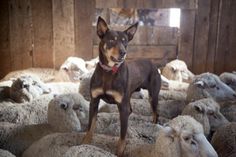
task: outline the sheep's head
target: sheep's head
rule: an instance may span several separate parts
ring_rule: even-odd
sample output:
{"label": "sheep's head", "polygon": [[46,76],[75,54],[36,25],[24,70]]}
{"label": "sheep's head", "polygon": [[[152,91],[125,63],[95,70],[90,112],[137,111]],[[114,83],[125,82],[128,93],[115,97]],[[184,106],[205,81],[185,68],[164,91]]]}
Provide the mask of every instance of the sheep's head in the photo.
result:
{"label": "sheep's head", "polygon": [[169,79],[170,80],[174,80],[182,82],[191,82],[194,76],[194,74],[188,70],[187,66],[184,61],[179,60],[175,59],[177,60],[174,60],[170,62],[164,67],[162,71],[162,75]]}
{"label": "sheep's head", "polygon": [[220,108],[218,104],[212,99],[210,98],[205,98],[207,99],[202,99],[191,103],[186,106],[182,113],[182,115],[189,115],[193,117],[199,122],[203,125],[204,132],[206,136],[209,135],[210,131],[214,131],[218,128],[224,124],[228,123],[228,121],[220,112]]}
{"label": "sheep's head", "polygon": [[12,85],[10,89],[10,96],[14,101],[19,103],[31,101],[35,98],[39,97],[41,95],[46,93],[50,93],[50,89],[38,78],[36,76],[32,77],[34,76],[22,75],[24,76],[21,76],[15,80],[14,80]]}
{"label": "sheep's head", "polygon": [[207,140],[203,133],[203,129],[201,124],[191,117],[189,116],[178,116],[169,122],[166,126],[162,128],[157,138],[155,147],[151,154],[152,157],[158,156],[163,157],[172,157],[173,155],[176,157],[217,157],[217,154],[214,149],[211,145]]}
{"label": "sheep's head", "polygon": [[60,70],[64,71],[69,76],[70,80],[74,82],[79,81],[80,76],[83,74],[88,72],[87,68],[86,67],[85,61],[83,59],[75,57],[71,57],[67,58],[65,62],[61,65]]}
{"label": "sheep's head", "polygon": [[88,109],[85,103],[87,103],[80,94],[75,94],[77,93],[71,94],[73,93],[69,94],[66,94],[55,96],[53,100],[49,103],[48,110],[48,123],[52,126],[54,130],[62,132],[73,131],[80,131],[81,129],[81,121],[88,118],[87,115]]}
{"label": "sheep's head", "polygon": [[218,102],[236,100],[236,93],[228,86],[219,79],[219,77],[213,74],[209,73],[203,73],[203,74],[196,76],[193,81],[190,85],[187,92],[187,99],[188,101],[192,101],[199,100],[199,99],[211,97]]}
{"label": "sheep's head", "polygon": [[222,81],[230,87],[235,91],[236,91],[236,74],[232,73],[225,72],[224,74],[223,72],[220,76],[220,80]]}

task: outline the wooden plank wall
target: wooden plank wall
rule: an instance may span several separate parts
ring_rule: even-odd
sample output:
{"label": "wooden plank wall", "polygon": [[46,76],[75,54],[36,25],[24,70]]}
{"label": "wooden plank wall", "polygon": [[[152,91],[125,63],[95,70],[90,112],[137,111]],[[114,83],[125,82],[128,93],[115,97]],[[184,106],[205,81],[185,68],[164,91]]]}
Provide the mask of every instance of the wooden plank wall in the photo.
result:
{"label": "wooden plank wall", "polygon": [[[97,43],[97,39],[93,39],[94,33],[94,29],[91,25],[93,21],[95,8],[112,8],[116,7],[127,8],[181,8],[181,24],[179,40],[175,39],[174,42],[178,42],[178,57],[186,62],[192,71],[197,74],[208,71],[213,72],[218,74],[224,71],[229,71],[236,70],[236,65],[234,60],[236,57],[236,1],[234,0],[137,0],[74,0],[2,0],[0,3],[0,77],[11,71],[31,67],[45,67],[58,68],[63,61],[69,56],[77,56],[86,59],[90,59],[95,56],[93,44]],[[163,38],[168,32],[174,34],[174,30],[168,30],[162,31],[160,27],[155,30],[146,27],[140,27],[140,34],[131,44],[129,49],[131,58],[136,56],[132,51],[151,59],[162,58],[164,53],[156,54],[155,51],[161,52],[167,50],[175,53],[176,45],[164,45],[159,44],[159,48],[155,47],[155,42],[166,42],[170,38]],[[150,38],[152,33],[162,36],[159,38]],[[147,49],[146,44],[151,46]]]}

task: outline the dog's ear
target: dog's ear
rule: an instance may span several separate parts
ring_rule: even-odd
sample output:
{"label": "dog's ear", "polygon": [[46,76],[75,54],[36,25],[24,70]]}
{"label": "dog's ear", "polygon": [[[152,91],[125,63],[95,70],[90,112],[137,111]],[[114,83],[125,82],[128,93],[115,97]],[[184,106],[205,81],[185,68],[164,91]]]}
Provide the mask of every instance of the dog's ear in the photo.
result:
{"label": "dog's ear", "polygon": [[136,23],[135,24],[131,26],[127,29],[124,31],[127,35],[128,37],[128,41],[132,40],[134,35],[136,32],[138,26],[138,22]]}
{"label": "dog's ear", "polygon": [[108,32],[109,29],[104,19],[99,16],[98,18],[97,25],[97,34],[100,38],[104,38],[103,37],[107,30]]}

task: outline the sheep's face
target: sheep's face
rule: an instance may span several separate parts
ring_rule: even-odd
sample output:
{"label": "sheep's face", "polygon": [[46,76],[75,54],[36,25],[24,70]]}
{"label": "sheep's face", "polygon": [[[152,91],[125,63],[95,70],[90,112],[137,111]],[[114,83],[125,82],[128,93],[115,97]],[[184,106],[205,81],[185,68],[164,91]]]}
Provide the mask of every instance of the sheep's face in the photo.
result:
{"label": "sheep's face", "polygon": [[219,102],[224,101],[236,100],[236,94],[231,88],[221,81],[220,80],[216,75],[208,73],[204,73],[196,77],[192,83],[190,85],[188,89],[188,93],[187,98],[189,101],[192,101],[204,98],[211,97],[215,100]]}
{"label": "sheep's face", "polygon": [[51,125],[58,131],[64,132],[65,131],[79,131],[81,130],[81,126],[79,117],[77,117],[77,109],[78,111],[77,105],[72,97],[69,94],[65,95],[55,96],[53,100],[49,103],[48,110],[48,121],[50,125]]}
{"label": "sheep's face", "polygon": [[49,93],[50,92],[49,88],[46,87],[38,78],[34,78],[30,76],[22,76],[20,77],[14,81],[11,87],[10,91],[10,95],[13,100],[19,103],[31,101],[35,98],[36,98],[41,95],[45,93]]}
{"label": "sheep's face", "polygon": [[69,77],[71,81],[79,81],[80,76],[83,74],[88,72],[88,70],[86,68],[85,61],[83,59],[75,57],[70,57],[61,65],[60,70],[63,70]]}
{"label": "sheep's face", "polygon": [[178,60],[173,60],[175,61],[172,61],[166,65],[163,69],[162,74],[164,76],[170,80],[174,80],[182,82],[188,82],[188,83],[192,81],[194,75],[189,71],[186,64],[182,61]]}
{"label": "sheep's face", "polygon": [[220,75],[220,77],[221,81],[222,81],[230,87],[235,91],[236,91],[236,74],[230,73],[224,73]]}
{"label": "sheep's face", "polygon": [[[182,130],[177,130],[171,127],[167,126],[163,128],[162,129],[157,139],[157,143],[156,145],[155,150],[152,155],[153,157],[157,155],[154,154],[157,154],[163,157],[172,157],[174,153],[174,157],[217,157],[217,155],[215,151],[211,145],[207,140],[203,133],[195,132],[194,132],[190,130],[180,129]],[[163,143],[158,143],[160,141]]]}

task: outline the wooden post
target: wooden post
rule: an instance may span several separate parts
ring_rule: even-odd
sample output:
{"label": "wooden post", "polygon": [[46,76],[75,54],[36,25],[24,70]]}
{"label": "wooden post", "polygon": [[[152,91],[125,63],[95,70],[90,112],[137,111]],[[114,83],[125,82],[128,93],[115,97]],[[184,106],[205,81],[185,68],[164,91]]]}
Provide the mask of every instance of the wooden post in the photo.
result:
{"label": "wooden post", "polygon": [[15,70],[27,68],[32,67],[32,56],[33,52],[32,45],[32,24],[31,26],[32,20],[31,7],[30,0],[10,0],[9,12],[10,18],[9,16],[10,30],[10,49],[11,59],[8,64],[11,64],[12,68],[11,70]]}
{"label": "wooden post", "polygon": [[10,53],[9,36],[9,1],[3,0],[1,1],[0,2],[0,38],[0,78],[1,78],[7,74],[11,69],[11,65],[9,62],[11,58],[9,57],[11,57],[9,51]]}
{"label": "wooden post", "polygon": [[75,0],[75,12],[74,16],[75,20],[75,55],[87,60],[92,58],[93,56],[93,29],[92,24],[93,18],[95,15],[95,0]]}
{"label": "wooden post", "polygon": [[52,1],[48,0],[41,0],[39,1],[35,0],[31,0],[32,10],[32,16],[33,36],[33,41],[34,45],[33,50],[33,66],[36,67],[43,67],[52,68],[53,66],[53,34],[52,13]]}
{"label": "wooden post", "polygon": [[193,44],[194,40],[195,22],[195,10],[183,9],[181,11],[180,29],[179,49],[179,59],[185,61],[189,69],[192,70],[193,54]]}
{"label": "wooden post", "polygon": [[209,22],[210,10],[211,6],[210,4],[211,0],[198,0],[198,9],[196,15],[196,25],[194,48],[193,72],[197,74],[199,74],[206,71],[207,58],[208,48],[209,27]]}
{"label": "wooden post", "polygon": [[54,58],[53,56],[54,62],[54,66],[55,68],[59,68],[62,63],[64,62],[67,57],[72,56],[75,54],[75,38],[74,33],[75,35],[74,22],[74,0],[54,0],[52,1],[53,7],[53,44]]}

